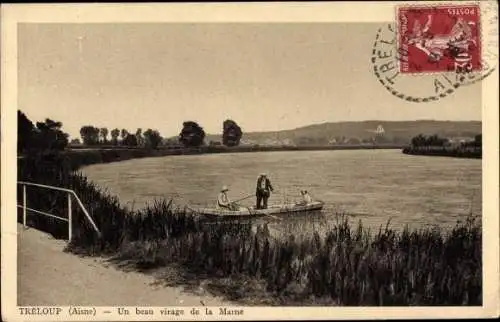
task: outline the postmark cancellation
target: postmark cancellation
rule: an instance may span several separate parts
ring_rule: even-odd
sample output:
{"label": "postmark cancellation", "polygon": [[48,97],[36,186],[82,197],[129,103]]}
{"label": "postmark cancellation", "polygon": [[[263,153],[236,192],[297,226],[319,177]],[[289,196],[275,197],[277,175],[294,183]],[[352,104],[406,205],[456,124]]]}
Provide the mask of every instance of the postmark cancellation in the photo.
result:
{"label": "postmark cancellation", "polygon": [[422,103],[438,100],[452,94],[462,86],[474,84],[488,77],[496,69],[498,57],[497,52],[498,47],[497,4],[491,1],[472,3],[420,5],[400,5],[395,8],[394,22],[381,27],[376,34],[371,57],[374,74],[380,83],[393,95],[406,101]]}

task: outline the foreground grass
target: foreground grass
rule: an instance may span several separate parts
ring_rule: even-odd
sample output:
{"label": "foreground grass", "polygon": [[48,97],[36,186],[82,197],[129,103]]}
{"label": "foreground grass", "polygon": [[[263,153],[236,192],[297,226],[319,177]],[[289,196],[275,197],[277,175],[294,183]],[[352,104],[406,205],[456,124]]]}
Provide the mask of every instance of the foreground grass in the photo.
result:
{"label": "foreground grass", "polygon": [[[72,174],[73,167],[64,158],[54,157],[32,160],[22,160],[18,174],[22,180],[68,187],[76,191],[102,231],[102,239],[98,237],[78,209],[74,209],[74,236],[69,248],[73,252],[91,255],[110,254],[116,263],[143,270],[165,267],[176,267],[184,273],[177,282],[205,283],[212,291],[221,293],[236,301],[248,297],[255,300],[264,296],[272,299],[267,304],[290,304],[369,305],[482,305],[481,223],[472,217],[446,233],[436,229],[394,231],[388,226],[373,235],[360,224],[354,227],[344,217],[323,235],[316,232],[309,236],[299,237],[292,235],[275,239],[270,235],[267,225],[260,225],[255,231],[249,223],[229,222],[207,225],[195,215],[172,207],[170,203],[159,201],[143,209],[135,211],[121,207],[116,197],[110,196],[80,174]],[[63,216],[67,212],[65,195],[51,194],[31,188],[28,195],[32,208],[57,211]],[[30,216],[31,225],[60,237],[67,235],[67,225],[39,216]]]}

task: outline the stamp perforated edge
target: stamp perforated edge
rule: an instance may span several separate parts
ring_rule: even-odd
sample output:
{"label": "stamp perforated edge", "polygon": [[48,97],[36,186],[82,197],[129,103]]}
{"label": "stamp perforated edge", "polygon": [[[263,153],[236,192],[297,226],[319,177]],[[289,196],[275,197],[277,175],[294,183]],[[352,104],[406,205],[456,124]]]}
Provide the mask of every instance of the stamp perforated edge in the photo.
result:
{"label": "stamp perforated edge", "polygon": [[[417,4],[413,3],[409,4],[399,4],[394,7],[394,14],[396,41],[396,51],[398,51],[400,47],[399,26],[400,28],[399,19],[399,12],[401,8],[409,9],[423,9],[421,8],[429,9],[438,7],[443,8],[451,7],[472,6],[476,6],[478,10],[479,14],[479,39],[480,45],[479,49],[480,53],[480,58],[482,58],[483,42],[483,25],[482,21],[480,1],[473,1],[475,2],[451,3],[447,2],[439,3],[421,3]],[[397,59],[396,62],[398,70],[402,75],[409,76],[423,76],[427,75],[432,76],[448,74],[449,75],[454,75],[457,73],[453,70],[447,71],[436,71],[414,72],[401,72],[400,59]],[[481,69],[473,71],[476,73],[480,73],[488,70],[482,64]]]}

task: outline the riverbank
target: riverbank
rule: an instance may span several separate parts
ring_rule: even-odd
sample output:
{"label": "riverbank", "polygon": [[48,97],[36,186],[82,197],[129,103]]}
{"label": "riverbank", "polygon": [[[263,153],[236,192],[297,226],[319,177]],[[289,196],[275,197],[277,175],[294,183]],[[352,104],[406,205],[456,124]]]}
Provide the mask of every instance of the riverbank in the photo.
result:
{"label": "riverbank", "polygon": [[376,145],[368,144],[362,145],[338,145],[316,146],[238,146],[234,147],[216,146],[207,146],[187,148],[173,147],[169,148],[165,147],[154,149],[127,147],[98,146],[94,147],[84,146],[73,146],[63,152],[73,159],[76,158],[83,160],[81,165],[87,165],[97,163],[105,163],[109,162],[122,161],[135,158],[183,155],[217,154],[224,153],[241,153],[264,152],[295,151],[323,151],[346,150],[362,150],[385,149],[402,149],[404,145],[386,144],[378,144]]}
{"label": "riverbank", "polygon": [[[234,301],[240,301],[250,294],[272,297],[278,304],[295,303],[322,303],[332,305],[480,305],[482,300],[481,267],[481,221],[470,220],[459,224],[448,233],[433,229],[393,231],[389,226],[372,235],[361,226],[354,227],[345,220],[340,220],[321,237],[317,232],[300,238],[292,235],[278,239],[269,237],[267,225],[258,226],[257,231],[247,224],[236,222],[204,225],[196,215],[172,208],[170,202],[161,200],[151,206],[135,211],[121,207],[116,197],[108,194],[80,174],[73,174],[74,167],[96,159],[80,151],[81,158],[73,159],[76,154],[61,154],[46,156],[29,157],[19,160],[18,179],[74,189],[93,217],[102,234],[99,239],[79,210],[74,208],[73,237],[69,250],[74,253],[96,256],[113,256],[117,264],[124,263],[136,270],[151,270],[175,264],[186,273],[184,281],[210,282],[219,291]],[[66,196],[50,195],[35,190],[29,191],[30,209],[58,209],[62,215],[68,212]],[[67,225],[32,214],[29,218],[30,225],[63,238],[67,235]]]}
{"label": "riverbank", "polygon": [[458,148],[436,147],[406,147],[401,151],[405,154],[412,155],[431,156],[452,157],[459,158],[463,158],[482,159],[482,152],[480,148],[470,148],[462,149]]}
{"label": "riverbank", "polygon": [[[324,145],[306,145],[294,146],[290,145],[276,146],[245,145],[241,146],[229,147],[221,145],[211,145],[187,148],[185,147],[171,147],[165,146],[153,150],[168,155],[202,153],[222,153],[255,152],[282,151],[312,151],[335,150],[349,150],[372,149],[401,149],[406,145],[398,144],[391,144],[385,143],[383,144],[346,144]],[[149,149],[138,147],[131,147],[104,145],[102,146],[83,146],[73,145],[68,148],[75,151],[104,150],[147,150]]]}

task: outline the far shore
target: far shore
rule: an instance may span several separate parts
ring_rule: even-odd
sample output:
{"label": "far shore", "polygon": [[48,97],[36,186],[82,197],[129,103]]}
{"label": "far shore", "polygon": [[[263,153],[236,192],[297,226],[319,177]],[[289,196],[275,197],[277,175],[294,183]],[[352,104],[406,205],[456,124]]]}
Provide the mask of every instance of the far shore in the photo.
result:
{"label": "far shore", "polygon": [[154,154],[160,153],[164,155],[194,154],[215,153],[233,153],[256,152],[287,151],[311,151],[334,150],[347,150],[370,149],[402,149],[407,145],[397,144],[350,144],[348,145],[319,145],[297,146],[240,146],[232,147],[220,146],[180,147],[175,146],[169,147],[161,147],[153,149],[142,147],[111,146],[107,145],[87,146],[71,146],[66,150],[73,151],[109,150],[138,150],[157,151]]}
{"label": "far shore", "polygon": [[[234,147],[218,146],[207,146],[184,148],[186,147],[160,147],[155,149],[140,147],[113,146],[109,145],[85,146],[69,146],[63,151],[57,152],[59,155],[68,157],[72,170],[77,170],[84,166],[95,164],[117,162],[140,158],[159,157],[182,155],[194,155],[209,154],[232,153],[267,152],[292,151],[320,151],[349,150],[402,149],[406,146],[395,144],[361,144],[359,145],[328,145],[306,146],[238,146]],[[25,155],[18,155],[18,160],[23,160]],[[41,155],[49,154],[50,155],[55,152],[42,152]],[[34,155],[40,155],[39,151]]]}
{"label": "far shore", "polygon": [[451,157],[456,158],[479,159],[483,158],[482,157],[482,152],[480,148],[472,148],[462,149],[456,148],[434,147],[408,147],[403,149],[403,153],[408,155],[427,156]]}
{"label": "far shore", "polygon": [[215,146],[206,146],[187,148],[178,147],[172,148],[163,147],[156,149],[130,147],[110,146],[83,146],[77,147],[73,146],[65,150],[62,154],[68,156],[72,163],[72,166],[75,170],[83,166],[94,164],[115,162],[138,158],[155,157],[182,155],[197,155],[206,154],[229,153],[271,152],[286,151],[317,151],[340,150],[357,150],[380,149],[401,149],[405,146],[392,144],[383,144],[371,145],[339,145],[317,146],[239,146],[235,147]]}

